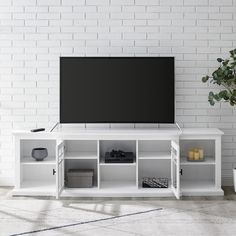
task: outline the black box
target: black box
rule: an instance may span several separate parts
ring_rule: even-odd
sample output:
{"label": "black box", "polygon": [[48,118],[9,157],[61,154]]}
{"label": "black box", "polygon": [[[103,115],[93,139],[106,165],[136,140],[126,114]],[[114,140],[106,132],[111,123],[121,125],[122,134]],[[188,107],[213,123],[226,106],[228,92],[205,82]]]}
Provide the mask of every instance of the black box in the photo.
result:
{"label": "black box", "polygon": [[142,179],[142,187],[145,188],[168,188],[168,178],[157,178],[153,177],[153,178],[146,177]]}
{"label": "black box", "polygon": [[134,161],[134,153],[132,152],[123,152],[124,155],[120,156],[112,156],[111,152],[106,152],[105,155],[105,163],[133,163]]}

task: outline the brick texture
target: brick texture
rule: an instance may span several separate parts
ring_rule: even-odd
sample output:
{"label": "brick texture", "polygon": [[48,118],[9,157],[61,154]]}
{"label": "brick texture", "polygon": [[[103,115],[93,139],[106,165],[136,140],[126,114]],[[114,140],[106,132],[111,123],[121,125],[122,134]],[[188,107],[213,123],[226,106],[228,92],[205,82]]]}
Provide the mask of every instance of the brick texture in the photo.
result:
{"label": "brick texture", "polygon": [[13,142],[11,134],[12,130],[36,127],[45,127],[50,128],[59,118],[59,56],[115,56],[119,55],[128,56],[176,56],[176,120],[183,127],[219,127],[225,132],[223,139],[222,175],[225,184],[232,184],[232,168],[236,166],[236,109],[231,108],[228,104],[217,104],[214,108],[208,104],[207,97],[210,87],[201,83],[201,77],[217,66],[216,58],[226,56],[229,50],[236,47],[236,0],[217,0],[1,0],[0,5],[0,124],[0,184],[9,184],[13,178],[14,174]]}

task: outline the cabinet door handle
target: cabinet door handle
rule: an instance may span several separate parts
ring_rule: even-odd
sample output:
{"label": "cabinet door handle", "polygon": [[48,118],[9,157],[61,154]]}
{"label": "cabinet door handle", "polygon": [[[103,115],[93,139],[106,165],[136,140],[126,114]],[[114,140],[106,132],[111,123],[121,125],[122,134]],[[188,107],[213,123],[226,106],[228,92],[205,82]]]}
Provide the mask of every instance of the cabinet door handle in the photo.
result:
{"label": "cabinet door handle", "polygon": [[183,175],[183,169],[180,170],[180,175]]}
{"label": "cabinet door handle", "polygon": [[53,175],[57,174],[56,173],[56,170],[54,168],[53,170]]}

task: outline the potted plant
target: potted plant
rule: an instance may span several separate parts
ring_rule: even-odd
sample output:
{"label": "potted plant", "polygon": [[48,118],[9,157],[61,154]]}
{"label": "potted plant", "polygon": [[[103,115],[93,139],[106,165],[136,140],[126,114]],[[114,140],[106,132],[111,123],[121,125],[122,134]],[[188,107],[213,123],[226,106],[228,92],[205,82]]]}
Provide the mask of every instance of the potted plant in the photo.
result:
{"label": "potted plant", "polygon": [[[209,103],[213,106],[216,102],[227,102],[232,106],[236,105],[236,49],[229,51],[230,55],[228,59],[217,58],[217,60],[220,64],[220,66],[214,71],[213,72],[211,76],[207,75],[202,78],[202,82],[206,83],[208,81],[213,84],[219,85],[220,90],[217,92],[209,92],[208,99]],[[234,183],[234,189],[236,193],[236,169],[235,167],[233,171]]]}

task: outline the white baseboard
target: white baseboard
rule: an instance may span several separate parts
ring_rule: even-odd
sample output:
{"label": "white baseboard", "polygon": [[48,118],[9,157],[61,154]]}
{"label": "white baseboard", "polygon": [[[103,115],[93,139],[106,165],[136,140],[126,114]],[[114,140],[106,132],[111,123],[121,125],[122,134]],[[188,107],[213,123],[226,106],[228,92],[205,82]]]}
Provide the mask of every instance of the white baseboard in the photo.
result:
{"label": "white baseboard", "polygon": [[10,177],[0,177],[0,186],[14,186],[14,178]]}

